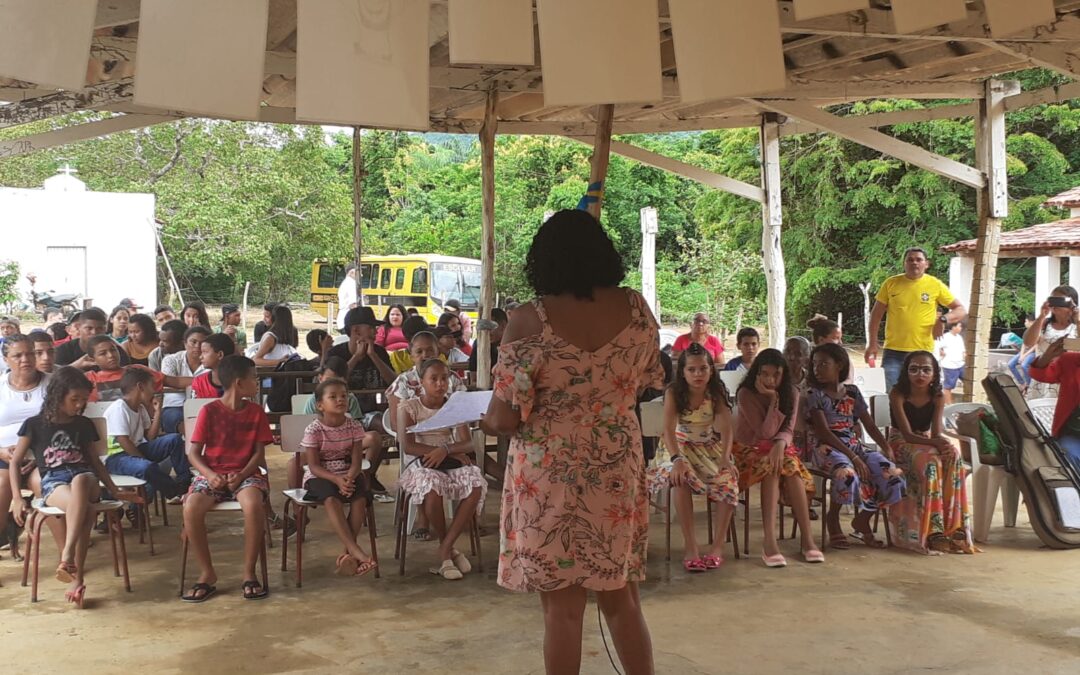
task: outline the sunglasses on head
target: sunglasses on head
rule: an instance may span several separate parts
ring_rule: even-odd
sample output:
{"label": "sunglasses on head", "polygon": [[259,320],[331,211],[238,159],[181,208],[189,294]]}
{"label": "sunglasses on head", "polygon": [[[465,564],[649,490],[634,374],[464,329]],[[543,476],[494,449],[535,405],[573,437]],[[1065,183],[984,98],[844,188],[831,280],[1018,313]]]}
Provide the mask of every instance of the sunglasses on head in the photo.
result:
{"label": "sunglasses on head", "polygon": [[907,372],[912,375],[923,374],[932,375],[934,371],[933,366],[922,366],[912,365],[908,367]]}

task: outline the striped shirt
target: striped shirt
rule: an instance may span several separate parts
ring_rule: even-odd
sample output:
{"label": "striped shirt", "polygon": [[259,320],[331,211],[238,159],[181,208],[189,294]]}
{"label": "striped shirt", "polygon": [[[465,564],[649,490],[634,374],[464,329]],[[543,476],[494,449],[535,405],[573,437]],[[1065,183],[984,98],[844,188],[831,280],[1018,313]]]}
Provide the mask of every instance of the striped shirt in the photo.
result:
{"label": "striped shirt", "polygon": [[[327,425],[317,419],[306,427],[300,447],[317,449],[322,468],[339,475],[347,473],[351,466],[352,448],[355,443],[363,440],[365,431],[359,421],[347,417],[344,423],[336,427]],[[303,483],[316,476],[306,466]]]}

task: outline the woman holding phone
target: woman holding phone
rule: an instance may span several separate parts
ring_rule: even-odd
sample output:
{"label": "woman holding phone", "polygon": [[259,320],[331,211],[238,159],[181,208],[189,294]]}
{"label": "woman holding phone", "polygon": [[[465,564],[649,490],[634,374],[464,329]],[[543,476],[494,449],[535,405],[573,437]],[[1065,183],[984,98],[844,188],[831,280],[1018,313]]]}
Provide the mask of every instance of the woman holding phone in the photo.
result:
{"label": "woman holding phone", "polygon": [[[1077,290],[1071,286],[1063,285],[1055,288],[1043,304],[1035,321],[1024,332],[1024,348],[1035,347],[1037,355],[1041,356],[1047,352],[1051,344],[1062,338],[1074,338],[1078,336],[1077,324],[1080,319],[1080,313],[1076,310],[1080,302]],[[1052,393],[1044,392],[1039,395],[1055,395]]]}

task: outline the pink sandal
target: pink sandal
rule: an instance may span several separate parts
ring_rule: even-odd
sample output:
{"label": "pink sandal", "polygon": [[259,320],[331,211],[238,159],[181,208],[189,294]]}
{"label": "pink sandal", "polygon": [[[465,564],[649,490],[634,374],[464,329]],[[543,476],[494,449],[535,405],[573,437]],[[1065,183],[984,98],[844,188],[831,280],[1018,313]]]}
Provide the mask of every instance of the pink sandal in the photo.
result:
{"label": "pink sandal", "polygon": [[701,573],[707,571],[707,566],[701,557],[683,561],[683,567],[686,572],[691,573]]}
{"label": "pink sandal", "polygon": [[725,559],[721,557],[710,555],[701,556],[701,560],[707,569],[711,570],[718,569],[725,563]]}

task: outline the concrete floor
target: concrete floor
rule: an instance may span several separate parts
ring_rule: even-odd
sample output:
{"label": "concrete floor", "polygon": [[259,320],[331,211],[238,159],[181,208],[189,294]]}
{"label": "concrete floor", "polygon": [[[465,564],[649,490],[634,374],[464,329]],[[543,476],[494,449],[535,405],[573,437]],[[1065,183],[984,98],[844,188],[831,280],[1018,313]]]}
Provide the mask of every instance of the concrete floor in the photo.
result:
{"label": "concrete floor", "polygon": [[[30,605],[28,589],[19,586],[20,567],[6,551],[0,564],[0,639],[7,661],[23,672],[76,669],[83,673],[145,672],[298,672],[395,673],[433,671],[485,673],[542,673],[542,626],[538,598],[506,592],[494,585],[496,535],[484,536],[485,572],[451,583],[428,574],[435,545],[410,544],[406,578],[399,577],[393,561],[392,505],[377,505],[383,578],[341,579],[331,573],[337,547],[321,512],[314,513],[305,552],[305,587],[294,589],[291,550],[289,572],[281,573],[279,539],[271,553],[271,597],[258,603],[241,599],[238,563],[241,528],[230,514],[212,516],[211,544],[220,578],[217,597],[199,606],[176,600],[179,566],[178,511],[168,529],[156,524],[158,551],[155,557],[129,533],[128,544],[133,590],[129,595],[111,574],[107,539],[98,535],[89,560],[88,609],[80,612],[64,604],[61,584],[52,578],[53,544],[44,545],[40,603]],[[1080,673],[1080,552],[1041,549],[1022,512],[1017,529],[1004,529],[999,516],[985,552],[976,556],[925,557],[893,550],[872,552],[856,544],[847,552],[829,552],[827,564],[812,566],[792,561],[786,569],[767,570],[756,557],[730,562],[721,570],[691,577],[664,561],[662,516],[654,515],[648,582],[641,588],[660,673],[902,673],[929,671],[956,673]],[[612,673],[596,623],[595,605],[590,605],[585,623],[584,673]],[[272,452],[271,471],[281,477],[284,457]],[[490,500],[486,524],[494,528],[496,499]],[[751,551],[760,546],[760,528],[754,524]],[[794,559],[797,547],[790,540],[781,545]]]}

